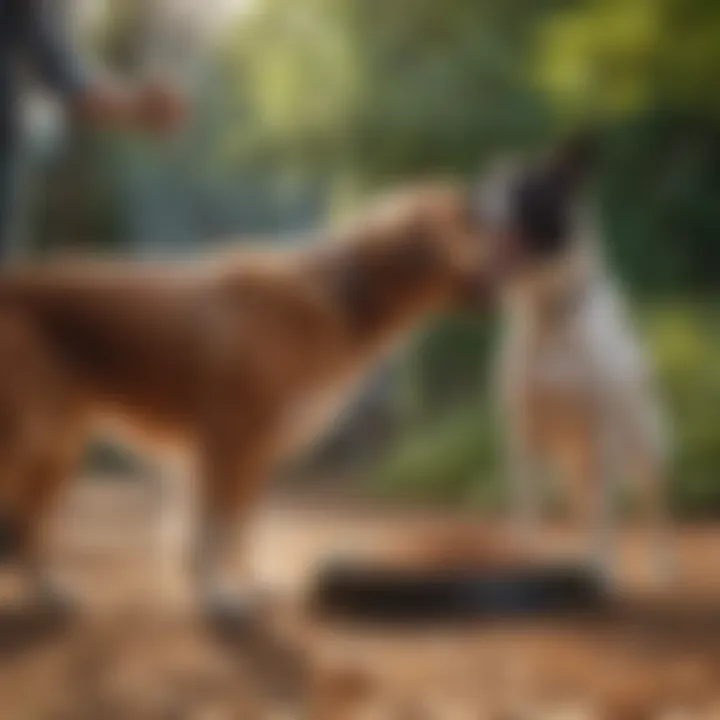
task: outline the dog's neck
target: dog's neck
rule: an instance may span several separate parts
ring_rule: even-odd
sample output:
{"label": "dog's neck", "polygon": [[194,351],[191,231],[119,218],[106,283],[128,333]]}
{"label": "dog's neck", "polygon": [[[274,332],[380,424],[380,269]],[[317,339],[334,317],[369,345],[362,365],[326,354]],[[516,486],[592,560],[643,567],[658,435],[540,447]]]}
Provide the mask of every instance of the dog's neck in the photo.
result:
{"label": "dog's neck", "polygon": [[441,311],[447,299],[448,289],[436,267],[432,257],[407,252],[413,239],[390,235],[367,242],[362,240],[339,244],[336,251],[328,253],[321,261],[322,271],[320,275],[326,279],[335,304],[343,318],[350,342],[357,346],[373,346],[388,343],[415,329],[422,321]]}
{"label": "dog's neck", "polygon": [[601,283],[604,275],[604,265],[597,245],[591,238],[584,238],[574,243],[563,255],[553,262],[528,270],[508,287],[504,300],[511,318],[523,318],[539,326],[557,325],[575,314],[588,298],[594,287]]}

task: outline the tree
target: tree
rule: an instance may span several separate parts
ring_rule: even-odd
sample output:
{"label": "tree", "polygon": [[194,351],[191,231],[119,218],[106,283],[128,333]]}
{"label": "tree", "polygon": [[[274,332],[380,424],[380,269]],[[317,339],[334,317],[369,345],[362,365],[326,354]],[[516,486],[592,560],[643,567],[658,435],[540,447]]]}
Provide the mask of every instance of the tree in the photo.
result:
{"label": "tree", "polygon": [[241,153],[283,154],[306,166],[314,165],[339,174],[348,173],[373,183],[401,176],[439,170],[475,172],[481,159],[503,147],[528,144],[543,136],[549,120],[541,95],[526,82],[527,51],[534,26],[556,2],[517,0],[499,4],[490,0],[400,0],[390,3],[377,0],[308,0],[301,4],[278,0],[265,0],[253,17],[245,19],[227,47],[228,68],[236,74],[240,106],[254,115],[239,127],[231,144]]}
{"label": "tree", "polygon": [[564,122],[593,122],[606,129],[602,187],[610,240],[619,265],[633,284],[646,289],[703,292],[711,291],[716,285],[720,264],[720,250],[716,239],[720,231],[720,214],[716,200],[720,191],[720,100],[716,91],[720,65],[720,4],[712,0],[589,0],[549,18],[539,33],[535,80],[548,93]]}
{"label": "tree", "polygon": [[536,78],[564,110],[575,116],[596,117],[598,113],[611,118],[641,114],[649,108],[667,107],[717,118],[720,111],[720,98],[715,90],[720,79],[720,5],[714,0],[588,0],[548,20],[540,35]]}

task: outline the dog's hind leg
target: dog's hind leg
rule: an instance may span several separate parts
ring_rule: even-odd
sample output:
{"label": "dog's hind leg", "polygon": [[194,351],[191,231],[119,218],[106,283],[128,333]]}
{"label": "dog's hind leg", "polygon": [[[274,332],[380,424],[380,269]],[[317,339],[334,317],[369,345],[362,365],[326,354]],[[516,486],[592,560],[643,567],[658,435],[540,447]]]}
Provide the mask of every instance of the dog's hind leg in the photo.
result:
{"label": "dog's hind leg", "polygon": [[666,584],[675,578],[677,571],[677,564],[672,539],[672,524],[669,507],[666,477],[662,464],[647,463],[641,473],[641,478],[645,491],[647,513],[651,536],[651,558],[654,580],[661,584]]}
{"label": "dog's hind leg", "polygon": [[588,454],[586,464],[586,478],[594,500],[590,505],[591,526],[592,532],[590,553],[595,569],[602,580],[611,586],[617,582],[616,555],[616,514],[621,466],[621,455],[616,428],[607,419],[599,422],[588,443]]}
{"label": "dog's hind leg", "polygon": [[673,540],[673,526],[669,483],[673,452],[671,435],[665,418],[658,404],[649,403],[647,428],[648,448],[639,470],[639,480],[643,482],[647,492],[653,539],[653,565],[656,578],[663,583],[671,582],[678,574],[678,558]]}
{"label": "dog's hind leg", "polygon": [[31,597],[45,607],[50,607],[54,610],[68,608],[68,601],[51,580],[46,560],[48,520],[57,500],[59,490],[72,474],[78,453],[69,454],[65,432],[70,423],[66,420],[61,428],[50,419],[50,415],[34,414],[38,407],[27,405],[23,412],[16,413],[13,431],[3,436],[3,457],[8,461],[2,479],[3,487],[0,517],[0,560],[11,561],[28,578]]}
{"label": "dog's hind leg", "polygon": [[47,560],[48,536],[51,515],[58,503],[60,493],[76,473],[80,461],[83,444],[82,434],[72,431],[72,422],[66,422],[64,427],[47,436],[47,445],[38,451],[27,468],[21,514],[24,531],[22,558],[31,586],[31,591],[38,600],[44,604],[58,606],[67,606],[68,598],[54,580],[49,570],[49,564]]}
{"label": "dog's hind leg", "polygon": [[534,541],[540,525],[542,510],[540,481],[543,475],[540,449],[541,441],[538,423],[529,406],[517,404],[507,411],[507,421],[506,459],[509,484],[511,521],[514,534],[521,544],[528,546]]}
{"label": "dog's hind leg", "polygon": [[58,450],[67,444],[68,432],[73,427],[74,393],[66,375],[57,359],[23,316],[2,309],[0,316],[0,556],[29,564],[29,559],[38,552],[40,529],[56,495],[55,489],[66,475]]}
{"label": "dog's hind leg", "polygon": [[672,537],[672,523],[669,498],[667,450],[661,442],[653,442],[637,448],[631,469],[634,477],[639,483],[643,502],[642,510],[649,533],[652,572],[654,582],[663,585],[671,581],[677,573],[676,559]]}
{"label": "dog's hind leg", "polygon": [[615,540],[615,507],[619,460],[614,429],[605,421],[598,420],[597,423],[578,423],[564,434],[562,450],[556,453],[564,479],[568,480],[573,498],[574,514],[579,520],[582,534],[589,533],[588,541],[590,561],[598,575],[609,583],[614,580]]}
{"label": "dog's hind leg", "polygon": [[513,532],[522,544],[530,544],[534,539],[539,529],[541,518],[541,501],[540,497],[541,489],[538,485],[540,473],[539,458],[527,436],[521,432],[516,434],[511,432],[508,441],[507,459],[510,488],[510,497]]}

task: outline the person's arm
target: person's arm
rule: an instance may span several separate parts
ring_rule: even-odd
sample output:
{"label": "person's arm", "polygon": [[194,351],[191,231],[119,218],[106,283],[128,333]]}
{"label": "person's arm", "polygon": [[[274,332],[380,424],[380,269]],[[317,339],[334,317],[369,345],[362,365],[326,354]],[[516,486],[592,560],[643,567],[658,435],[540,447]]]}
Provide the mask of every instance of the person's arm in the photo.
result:
{"label": "person's arm", "polygon": [[26,42],[34,65],[45,84],[65,99],[74,117],[82,122],[103,125],[134,126],[156,131],[172,130],[183,119],[185,108],[184,101],[169,89],[159,85],[137,88],[126,87],[117,82],[93,76],[84,66],[70,39],[60,11],[62,4],[57,0],[19,0],[25,20]]}
{"label": "person's arm", "polygon": [[35,68],[42,81],[50,88],[71,101],[85,91],[89,87],[90,79],[78,55],[74,50],[60,11],[61,3],[57,0],[19,0],[18,7],[23,16],[24,38],[31,63]]}

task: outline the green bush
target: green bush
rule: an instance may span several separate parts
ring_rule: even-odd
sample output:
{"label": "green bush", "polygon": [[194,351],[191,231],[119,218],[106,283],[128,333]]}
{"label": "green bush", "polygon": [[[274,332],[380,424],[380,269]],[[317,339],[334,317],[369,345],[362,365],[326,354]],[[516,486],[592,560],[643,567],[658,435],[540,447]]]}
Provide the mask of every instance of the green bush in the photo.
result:
{"label": "green bush", "polygon": [[443,504],[473,503],[494,506],[498,499],[498,457],[497,436],[490,411],[479,402],[476,407],[452,413],[441,419],[423,424],[420,428],[410,431],[393,452],[381,462],[374,475],[374,487],[382,497]]}
{"label": "green bush", "polygon": [[664,397],[670,421],[673,442],[672,503],[679,514],[696,517],[705,516],[720,516],[720,310],[716,304],[676,303],[651,308],[643,314],[646,341],[654,362],[660,387]]}

